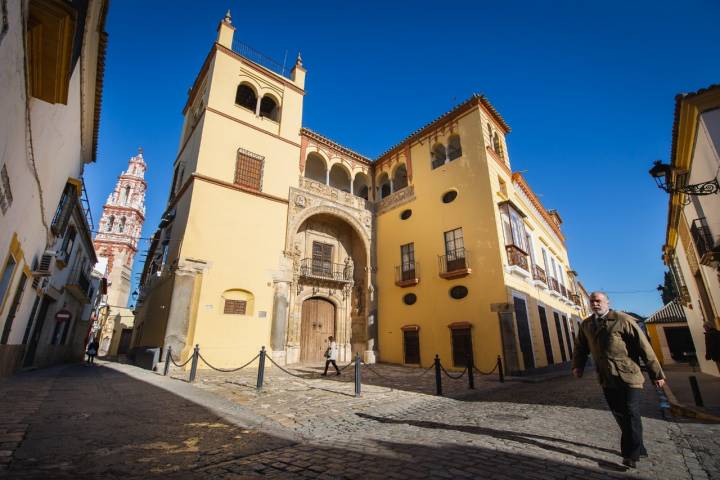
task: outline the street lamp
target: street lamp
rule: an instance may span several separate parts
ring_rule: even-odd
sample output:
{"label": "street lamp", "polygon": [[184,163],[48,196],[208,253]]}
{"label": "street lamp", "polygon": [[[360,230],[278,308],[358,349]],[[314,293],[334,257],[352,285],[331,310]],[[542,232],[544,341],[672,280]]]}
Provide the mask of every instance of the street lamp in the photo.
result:
{"label": "street lamp", "polygon": [[[681,193],[697,196],[715,194],[720,193],[720,185],[717,178],[704,182],[696,184],[682,186],[678,186],[676,181],[679,172],[670,165],[662,163],[659,159],[653,163],[653,167],[649,170],[649,174],[654,178],[656,183],[659,188],[670,194]],[[690,199],[686,199],[685,204],[689,203]]]}

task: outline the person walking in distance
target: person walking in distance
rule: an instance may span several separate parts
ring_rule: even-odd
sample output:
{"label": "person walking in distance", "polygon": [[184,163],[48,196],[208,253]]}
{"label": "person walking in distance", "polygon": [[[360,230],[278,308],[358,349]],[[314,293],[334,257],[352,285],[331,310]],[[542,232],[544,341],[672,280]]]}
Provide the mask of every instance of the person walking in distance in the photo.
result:
{"label": "person walking in distance", "polygon": [[88,345],[86,353],[87,355],[87,363],[91,365],[94,364],[94,359],[98,352],[98,351],[99,344],[93,337]]}
{"label": "person walking in distance", "polygon": [[638,362],[641,357],[656,387],[663,387],[665,383],[665,375],[647,339],[632,317],[624,313],[609,309],[609,299],[605,293],[596,291],[591,294],[590,303],[593,314],[582,321],[576,339],[571,371],[575,377],[582,378],[588,354],[591,354],[597,370],[598,379],[609,407],[621,430],[621,452],[623,459],[623,464],[629,468],[636,468],[639,458],[647,455],[643,440],[641,418],[639,409],[643,388],[644,378]]}
{"label": "person walking in distance", "polygon": [[333,336],[328,336],[329,345],[326,350],[324,355],[326,359],[325,368],[323,376],[327,376],[327,371],[330,364],[332,364],[336,371],[336,375],[340,375],[340,371],[336,363],[338,351],[337,343],[335,341]]}

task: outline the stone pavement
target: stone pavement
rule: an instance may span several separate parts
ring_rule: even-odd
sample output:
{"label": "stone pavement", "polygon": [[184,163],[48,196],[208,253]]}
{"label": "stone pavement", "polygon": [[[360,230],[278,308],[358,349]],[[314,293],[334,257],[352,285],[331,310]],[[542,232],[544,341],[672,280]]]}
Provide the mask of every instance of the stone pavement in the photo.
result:
{"label": "stone pavement", "polygon": [[[579,381],[566,376],[540,384],[509,383],[481,380],[475,392],[451,391],[452,398],[441,398],[408,389],[366,385],[361,399],[352,397],[352,384],[331,377],[319,379],[313,368],[296,371],[305,378],[291,377],[277,370],[268,372],[267,389],[255,392],[253,373],[224,374],[201,371],[195,385],[125,365],[103,364],[96,367],[74,365],[26,373],[0,381],[0,400],[4,408],[0,426],[5,469],[0,474],[8,478],[476,478],[585,479],[624,478],[697,479],[720,478],[707,462],[718,455],[717,445],[706,439],[720,436],[719,426],[663,420],[654,389],[646,388],[643,404],[646,443],[650,455],[636,471],[622,471],[617,453],[619,432],[591,375]],[[401,367],[376,366],[377,372],[391,379]]]}

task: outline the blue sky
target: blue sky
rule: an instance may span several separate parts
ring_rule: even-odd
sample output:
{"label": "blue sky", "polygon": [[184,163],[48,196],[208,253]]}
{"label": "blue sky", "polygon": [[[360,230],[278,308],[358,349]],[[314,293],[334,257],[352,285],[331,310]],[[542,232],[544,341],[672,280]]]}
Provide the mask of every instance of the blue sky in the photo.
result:
{"label": "blue sky", "polygon": [[[717,60],[717,20],[720,16],[719,1],[656,2],[380,2],[323,2],[157,1],[123,0],[111,2],[106,28],[109,36],[97,163],[86,168],[85,176],[95,221],[99,219],[103,203],[128,159],[142,145],[148,166],[147,218],[142,236],[150,237],[165,206],[182,123],[181,111],[189,89],[214,41],[219,20],[230,7],[237,36],[263,53],[291,65],[299,49],[308,70],[303,125],[372,158],[475,92],[484,93],[513,128],[507,140],[513,170],[526,170],[526,177],[547,208],[557,208],[563,218],[571,264],[587,288],[607,290],[615,307],[649,315],[662,304],[654,286],[662,282],[663,265],[660,259],[667,212],[667,197],[646,174],[653,160],[669,158],[675,95],[719,82],[720,64]],[[138,254],[134,272],[142,268]]]}

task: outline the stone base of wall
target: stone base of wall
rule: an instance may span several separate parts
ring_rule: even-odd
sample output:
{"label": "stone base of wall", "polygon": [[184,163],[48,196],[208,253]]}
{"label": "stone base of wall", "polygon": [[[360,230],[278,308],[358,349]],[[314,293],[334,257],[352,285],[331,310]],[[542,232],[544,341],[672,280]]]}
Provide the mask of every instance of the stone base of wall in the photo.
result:
{"label": "stone base of wall", "polygon": [[8,376],[13,374],[21,367],[23,356],[25,349],[25,345],[0,345],[0,377]]}

